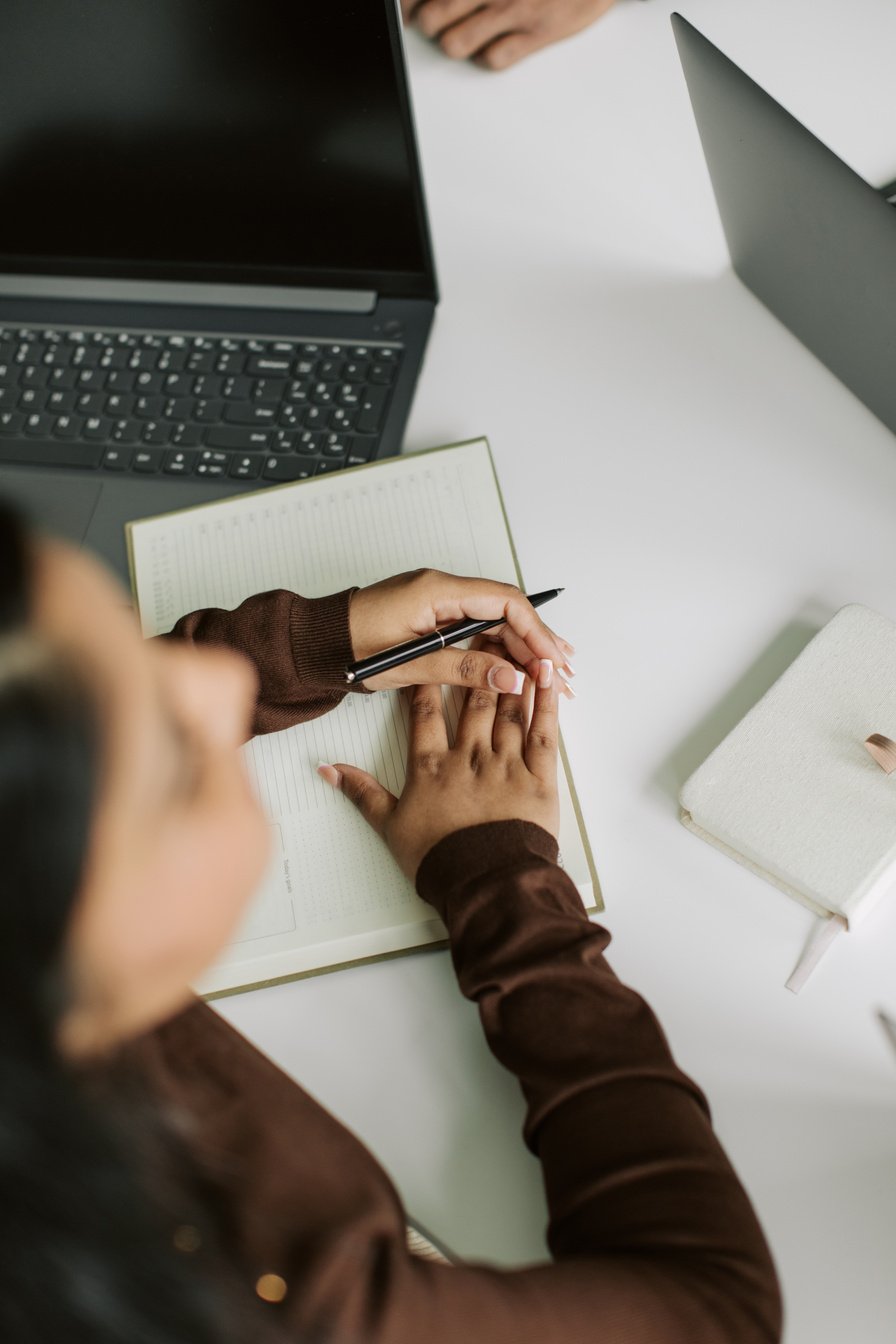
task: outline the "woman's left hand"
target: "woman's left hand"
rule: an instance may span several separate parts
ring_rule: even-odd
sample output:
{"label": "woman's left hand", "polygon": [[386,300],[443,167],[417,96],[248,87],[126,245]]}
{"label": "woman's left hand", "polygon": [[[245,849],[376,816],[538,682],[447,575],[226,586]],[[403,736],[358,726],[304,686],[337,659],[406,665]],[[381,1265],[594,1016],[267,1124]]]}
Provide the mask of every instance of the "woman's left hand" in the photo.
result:
{"label": "woman's left hand", "polygon": [[574,674],[568,661],[574,647],[553,633],[517,587],[489,580],[459,577],[426,568],[396,576],[353,593],[349,613],[350,633],[355,657],[357,661],[461,619],[500,619],[503,623],[488,632],[488,640],[504,646],[507,658],[479,649],[450,647],[409,662],[364,681],[372,689],[390,689],[419,684],[448,684],[520,694],[524,681],[518,668],[524,668],[534,680],[537,676],[539,660],[548,658],[561,673],[561,685],[567,685],[562,673]]}

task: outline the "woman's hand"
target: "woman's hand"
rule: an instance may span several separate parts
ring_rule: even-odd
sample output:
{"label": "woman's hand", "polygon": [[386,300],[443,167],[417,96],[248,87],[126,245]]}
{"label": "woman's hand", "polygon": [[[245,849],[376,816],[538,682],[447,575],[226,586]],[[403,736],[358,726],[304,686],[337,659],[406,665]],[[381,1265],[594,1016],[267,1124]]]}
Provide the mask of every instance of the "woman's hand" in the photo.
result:
{"label": "woman's hand", "polygon": [[388,846],[405,874],[413,881],[424,855],[441,839],[462,827],[500,820],[520,819],[537,823],[556,837],[559,821],[557,782],[558,737],[557,678],[547,657],[539,662],[536,686],[529,679],[524,695],[500,695],[478,688],[468,693],[460,716],[454,746],[449,747],[440,687],[429,685],[417,687],[412,694],[407,781],[398,799],[366,771],[344,763],[318,766],[320,775],[349,798]]}
{"label": "woman's hand", "polygon": [[402,574],[357,591],[351,599],[349,618],[352,647],[357,661],[461,619],[501,619],[503,624],[488,632],[491,649],[464,649],[458,645],[433,653],[366,680],[365,684],[373,689],[391,689],[423,683],[478,687],[519,694],[524,680],[514,662],[536,678],[540,660],[548,659],[554,669],[560,669],[563,686],[573,671],[568,661],[574,647],[554,634],[516,587],[490,580],[458,577],[427,568]]}

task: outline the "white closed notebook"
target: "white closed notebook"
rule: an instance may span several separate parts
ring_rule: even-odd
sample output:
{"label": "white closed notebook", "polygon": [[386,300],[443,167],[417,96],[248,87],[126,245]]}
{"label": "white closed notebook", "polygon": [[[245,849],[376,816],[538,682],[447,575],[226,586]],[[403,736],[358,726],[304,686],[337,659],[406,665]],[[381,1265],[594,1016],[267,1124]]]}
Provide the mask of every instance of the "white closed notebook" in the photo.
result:
{"label": "white closed notebook", "polygon": [[852,928],[878,897],[896,884],[896,775],[889,777],[866,750],[865,739],[876,733],[896,739],[896,624],[874,611],[856,604],[842,608],[685,784],[680,795],[683,824],[840,927]]}

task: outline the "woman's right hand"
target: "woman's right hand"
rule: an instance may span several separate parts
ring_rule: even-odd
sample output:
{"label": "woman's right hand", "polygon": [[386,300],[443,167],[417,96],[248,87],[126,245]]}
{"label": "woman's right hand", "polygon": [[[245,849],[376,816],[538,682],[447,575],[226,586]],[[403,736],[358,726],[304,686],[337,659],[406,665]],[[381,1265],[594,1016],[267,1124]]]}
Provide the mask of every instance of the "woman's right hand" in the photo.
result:
{"label": "woman's right hand", "polygon": [[540,660],[537,684],[528,681],[524,695],[501,695],[478,688],[468,692],[460,716],[454,745],[449,747],[440,686],[418,686],[412,691],[407,779],[398,799],[370,774],[350,764],[319,765],[319,774],[348,797],[388,846],[405,874],[413,881],[424,856],[440,839],[464,827],[493,821],[517,819],[534,822],[557,837],[559,818],[557,782],[558,742],[558,680],[550,660]]}

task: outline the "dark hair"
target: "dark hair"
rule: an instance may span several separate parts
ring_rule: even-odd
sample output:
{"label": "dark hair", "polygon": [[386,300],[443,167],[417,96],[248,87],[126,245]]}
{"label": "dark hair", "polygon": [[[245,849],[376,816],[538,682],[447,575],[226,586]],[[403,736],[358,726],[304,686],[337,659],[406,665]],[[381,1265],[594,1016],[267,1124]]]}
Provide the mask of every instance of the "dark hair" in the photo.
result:
{"label": "dark hair", "polygon": [[[236,1339],[257,1341],[266,1332],[252,1309],[253,1328],[239,1328],[230,1274],[215,1282],[222,1261],[183,1255],[171,1238],[179,1223],[201,1227],[205,1243],[208,1217],[187,1182],[171,1178],[187,1167],[152,1108],[142,1097],[135,1102],[114,1086],[100,1087],[62,1060],[55,1045],[60,1017],[69,1000],[65,958],[66,932],[81,879],[101,762],[99,723],[89,690],[73,661],[29,630],[30,542],[18,516],[0,500],[0,1247],[0,1339],[6,1344],[216,1344]],[[168,1174],[157,1186],[167,1193],[150,1201],[144,1163],[155,1162]]]}

